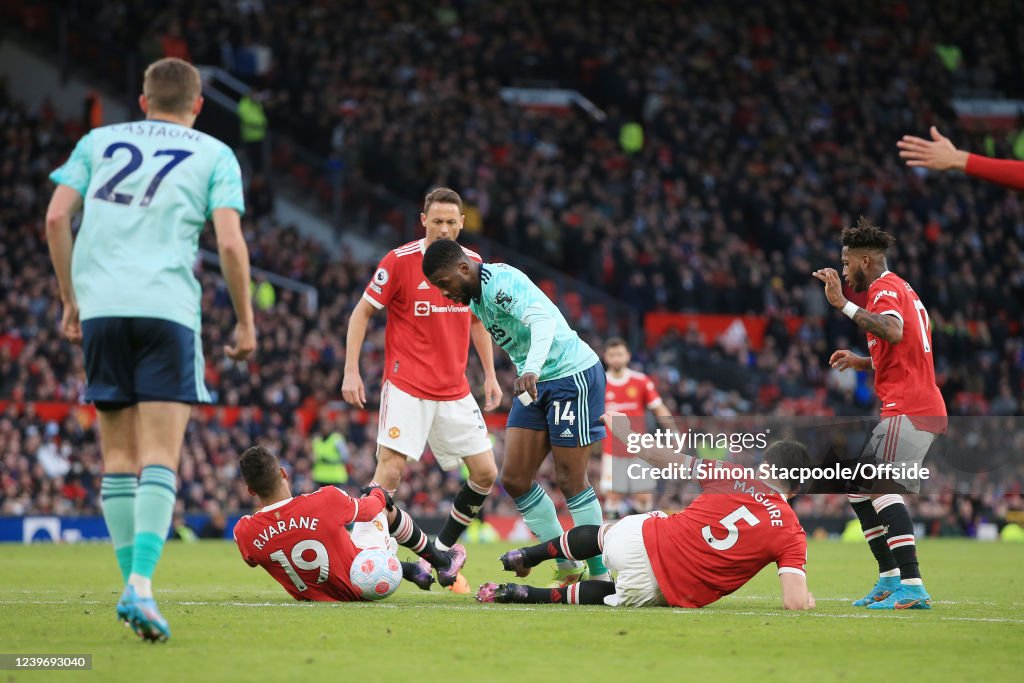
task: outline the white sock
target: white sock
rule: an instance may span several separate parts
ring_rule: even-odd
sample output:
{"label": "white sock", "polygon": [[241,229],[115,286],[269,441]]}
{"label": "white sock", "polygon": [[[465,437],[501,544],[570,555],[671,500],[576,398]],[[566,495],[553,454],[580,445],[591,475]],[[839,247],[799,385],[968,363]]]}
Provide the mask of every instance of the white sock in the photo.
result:
{"label": "white sock", "polygon": [[611,582],[612,578],[609,572],[604,573],[599,575],[594,575],[590,576],[588,580],[594,580]]}
{"label": "white sock", "polygon": [[900,576],[900,571],[897,567],[897,569],[890,570],[885,572],[880,572],[879,576],[883,578],[896,577]]}
{"label": "white sock", "polygon": [[439,541],[439,539],[435,538],[434,543],[435,546],[439,551],[444,552],[450,549],[450,547],[446,545]]}
{"label": "white sock", "polygon": [[131,573],[128,583],[135,588],[137,595],[141,598],[152,598],[152,580],[135,573]]}
{"label": "white sock", "polygon": [[923,581],[919,578],[913,578],[909,579],[903,579],[900,583],[904,585],[917,586],[923,586]]}

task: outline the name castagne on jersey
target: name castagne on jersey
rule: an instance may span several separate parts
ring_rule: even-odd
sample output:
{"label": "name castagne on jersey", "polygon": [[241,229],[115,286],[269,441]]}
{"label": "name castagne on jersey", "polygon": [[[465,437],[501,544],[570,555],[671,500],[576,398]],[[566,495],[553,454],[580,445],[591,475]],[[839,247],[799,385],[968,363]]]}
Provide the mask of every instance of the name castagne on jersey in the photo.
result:
{"label": "name castagne on jersey", "polygon": [[271,540],[274,536],[285,533],[286,531],[300,529],[307,529],[311,531],[316,531],[320,518],[301,516],[297,518],[292,517],[287,520],[278,520],[276,523],[266,526],[264,530],[258,533],[253,540],[253,544],[257,549],[262,550],[265,544]]}

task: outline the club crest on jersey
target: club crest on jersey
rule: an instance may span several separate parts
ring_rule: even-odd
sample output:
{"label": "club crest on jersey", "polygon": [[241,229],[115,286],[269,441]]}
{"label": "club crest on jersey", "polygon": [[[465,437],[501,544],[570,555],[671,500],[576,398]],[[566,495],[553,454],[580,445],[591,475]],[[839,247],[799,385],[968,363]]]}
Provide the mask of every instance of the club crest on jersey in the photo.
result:
{"label": "club crest on jersey", "polygon": [[630,398],[635,398],[638,394],[637,388],[633,386],[629,386],[626,391],[627,397]]}
{"label": "club crest on jersey", "polygon": [[414,304],[414,316],[421,317],[429,316],[431,312],[430,302],[426,301],[416,301]]}
{"label": "club crest on jersey", "polygon": [[382,286],[386,284],[389,280],[389,275],[388,271],[384,268],[379,268],[374,275],[373,280],[377,285]]}
{"label": "club crest on jersey", "polygon": [[881,290],[874,296],[873,304],[877,303],[879,299],[883,296],[889,296],[895,298],[899,298],[896,292],[889,290]]}
{"label": "club crest on jersey", "polygon": [[378,531],[383,532],[384,530],[383,524],[378,520],[374,518],[373,523],[375,527],[376,527]]}
{"label": "club crest on jersey", "polygon": [[499,290],[495,296],[495,303],[500,307],[508,311],[511,309],[515,301],[513,297],[502,290]]}
{"label": "club crest on jersey", "polygon": [[400,429],[396,426],[392,426],[389,430],[388,434],[391,439],[396,439],[400,437],[401,433]]}

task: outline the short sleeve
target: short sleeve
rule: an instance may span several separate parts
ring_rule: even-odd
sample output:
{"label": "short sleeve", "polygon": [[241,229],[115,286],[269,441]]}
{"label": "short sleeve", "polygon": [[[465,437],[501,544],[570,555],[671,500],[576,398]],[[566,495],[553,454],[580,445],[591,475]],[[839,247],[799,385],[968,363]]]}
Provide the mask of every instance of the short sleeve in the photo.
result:
{"label": "short sleeve", "polygon": [[245,540],[239,540],[239,528],[243,529],[243,537],[245,536],[244,529],[244,525],[249,518],[248,516],[247,516],[240,519],[233,530],[233,537],[243,559],[249,566],[254,567],[258,564],[254,558],[244,550]]}
{"label": "short sleeve", "polygon": [[649,377],[645,377],[644,386],[644,400],[645,404],[648,409],[653,409],[658,407],[662,404],[662,400],[654,384],[653,380]]}
{"label": "short sleeve", "polygon": [[897,288],[888,283],[881,283],[877,288],[873,288],[869,293],[869,297],[867,309],[869,313],[885,315],[890,315],[897,318],[903,322],[901,311],[903,307],[902,292]]}
{"label": "short sleeve", "polygon": [[776,562],[779,574],[788,573],[795,573],[803,576],[807,576],[805,570],[807,558],[807,551],[806,536],[802,528],[798,527],[793,533],[792,540],[783,551]]}
{"label": "short sleeve", "polygon": [[364,291],[363,298],[367,300],[377,309],[385,308],[390,305],[398,290],[399,286],[397,274],[397,257],[394,251],[389,251],[380,262],[371,279]]}
{"label": "short sleeve", "polygon": [[216,209],[225,208],[235,209],[241,215],[245,214],[244,195],[241,171],[238,161],[231,149],[224,147],[214,166],[213,172],[210,179],[209,189],[208,218]]}
{"label": "short sleeve", "polygon": [[309,495],[316,498],[317,505],[323,510],[321,514],[325,521],[328,519],[337,520],[339,524],[343,526],[352,523],[358,513],[358,502],[343,491],[334,486],[325,486]]}
{"label": "short sleeve", "polygon": [[92,153],[93,143],[92,134],[90,133],[79,140],[71,154],[65,163],[50,174],[49,178],[56,184],[67,186],[75,190],[84,197],[87,191],[91,177],[92,165]]}

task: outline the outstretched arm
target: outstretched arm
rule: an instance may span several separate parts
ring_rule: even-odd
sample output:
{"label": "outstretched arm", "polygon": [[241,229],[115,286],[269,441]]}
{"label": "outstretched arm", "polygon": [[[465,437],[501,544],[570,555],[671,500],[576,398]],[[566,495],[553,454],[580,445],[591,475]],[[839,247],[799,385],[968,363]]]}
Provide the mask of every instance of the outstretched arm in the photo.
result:
{"label": "outstretched arm", "polygon": [[910,167],[920,167],[941,171],[953,169],[964,171],[969,175],[1013,189],[1024,190],[1024,162],[1012,160],[996,159],[966,152],[955,147],[952,142],[932,126],[930,130],[931,140],[907,135],[896,143],[900,150],[900,155]]}

